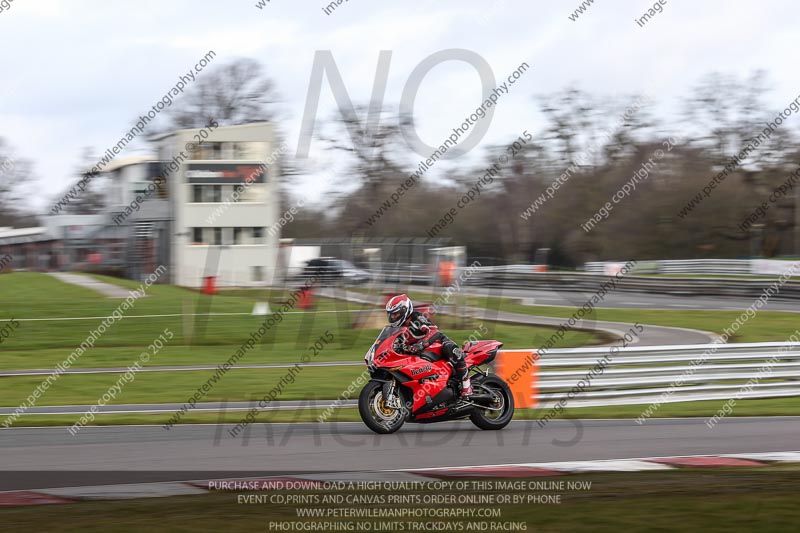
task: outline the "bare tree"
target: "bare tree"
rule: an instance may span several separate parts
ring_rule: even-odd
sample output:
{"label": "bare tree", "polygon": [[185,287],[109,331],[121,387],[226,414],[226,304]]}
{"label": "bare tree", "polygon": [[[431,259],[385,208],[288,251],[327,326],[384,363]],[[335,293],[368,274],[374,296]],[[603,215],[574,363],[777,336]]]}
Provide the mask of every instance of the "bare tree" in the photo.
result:
{"label": "bare tree", "polygon": [[347,178],[351,191],[339,191],[335,197],[340,199],[339,206],[342,210],[337,210],[338,219],[344,234],[351,234],[374,233],[373,228],[363,223],[397,187],[408,177],[410,170],[403,159],[407,153],[400,129],[400,123],[396,117],[389,117],[380,121],[371,135],[366,134],[367,126],[357,115],[366,116],[366,108],[356,108],[356,115],[344,117],[339,115],[331,132],[319,135],[328,145],[328,149],[337,152],[343,161],[349,161],[347,168]]}
{"label": "bare tree", "polygon": [[[543,97],[543,114],[547,122],[540,132],[531,132],[533,139],[479,196],[435,234],[467,246],[471,254],[499,257],[509,261],[532,261],[537,247],[551,248],[551,263],[570,268],[591,260],[739,257],[755,254],[767,256],[791,253],[800,237],[794,193],[780,199],[745,232],[740,225],[798,167],[797,133],[787,126],[779,128],[709,194],[708,183],[737,152],[764,129],[764,121],[776,112],[761,102],[764,75],[758,72],[743,81],[722,76],[708,78],[687,95],[685,119],[674,127],[650,114],[648,104],[631,115],[624,110],[634,109],[629,98],[599,99],[576,89]],[[358,228],[372,236],[424,236],[465,193],[491,160],[450,170],[443,181],[434,182],[427,174],[389,210],[379,208],[407,175],[413,159],[404,145],[394,143],[399,138],[393,121],[386,120],[375,137],[350,150],[354,187],[341,191],[331,205],[338,209],[323,208],[316,218],[328,222],[328,233],[343,236]],[[353,116],[343,127],[362,139],[363,124]],[[312,236],[321,230],[312,222],[296,229],[296,236]],[[548,186],[569,170],[569,179],[545,195]],[[502,155],[504,144],[488,152]],[[365,228],[364,219],[374,221]]]}
{"label": "bare tree", "polygon": [[[69,203],[62,208],[61,214],[96,214],[105,212],[105,196],[104,189],[107,185],[107,176],[101,173],[88,182],[86,189],[81,192],[71,197]],[[84,147],[81,152],[80,160],[74,171],[75,182],[89,170],[96,162],[98,158],[95,151],[92,147]],[[58,198],[62,197],[70,190],[66,189],[58,194]]]}
{"label": "bare tree", "polygon": [[238,59],[203,74],[191,88],[166,112],[169,119],[168,129],[201,128],[214,119],[221,125],[230,125],[269,120],[273,119],[275,113],[272,107],[276,99],[274,82],[267,77],[261,64],[253,59]]}
{"label": "bare tree", "polygon": [[12,147],[0,136],[0,226],[20,227],[34,225],[35,217],[30,213],[29,202],[33,188],[33,172],[31,162],[16,155]]}

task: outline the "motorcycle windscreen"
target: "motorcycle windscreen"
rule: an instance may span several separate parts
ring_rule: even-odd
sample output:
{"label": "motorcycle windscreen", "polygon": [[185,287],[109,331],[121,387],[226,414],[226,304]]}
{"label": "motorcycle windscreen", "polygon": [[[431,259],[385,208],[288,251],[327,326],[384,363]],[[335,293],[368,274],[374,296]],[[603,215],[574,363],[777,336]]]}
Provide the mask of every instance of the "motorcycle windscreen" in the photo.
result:
{"label": "motorcycle windscreen", "polygon": [[374,344],[378,345],[387,339],[395,335],[403,329],[402,327],[397,327],[385,326],[378,336]]}
{"label": "motorcycle windscreen", "polygon": [[397,335],[403,328],[401,327],[396,327],[386,326],[380,333],[373,344],[368,351],[365,357],[365,360],[369,366],[374,359],[376,348],[381,345],[384,341]]}

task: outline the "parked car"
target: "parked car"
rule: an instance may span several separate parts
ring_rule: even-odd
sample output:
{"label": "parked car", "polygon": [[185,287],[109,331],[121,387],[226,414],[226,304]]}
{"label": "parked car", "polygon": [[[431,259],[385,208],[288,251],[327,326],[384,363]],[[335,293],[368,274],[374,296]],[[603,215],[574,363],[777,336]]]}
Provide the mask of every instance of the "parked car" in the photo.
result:
{"label": "parked car", "polygon": [[302,276],[305,279],[316,277],[323,284],[356,284],[367,283],[372,279],[372,275],[368,272],[355,266],[348,261],[334,258],[318,258],[307,261]]}

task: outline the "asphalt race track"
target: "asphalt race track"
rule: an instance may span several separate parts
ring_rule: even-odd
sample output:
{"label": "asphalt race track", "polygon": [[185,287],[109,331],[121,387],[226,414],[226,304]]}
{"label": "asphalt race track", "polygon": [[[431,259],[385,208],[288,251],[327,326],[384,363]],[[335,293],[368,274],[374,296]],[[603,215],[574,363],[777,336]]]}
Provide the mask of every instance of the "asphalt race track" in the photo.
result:
{"label": "asphalt race track", "polygon": [[258,473],[299,473],[390,470],[394,469],[645,457],[790,451],[800,444],[800,417],[730,417],[709,430],[702,419],[653,419],[640,426],[628,419],[612,420],[552,421],[542,429],[533,421],[516,421],[500,432],[480,431],[467,421],[427,425],[407,425],[394,435],[375,435],[360,423],[316,424],[254,424],[251,433],[234,438],[227,435],[231,425],[185,425],[166,430],[159,426],[86,427],[73,438],[64,428],[20,428],[0,431],[0,490],[51,487],[76,483],[104,483],[200,479],[226,472],[247,476]]}

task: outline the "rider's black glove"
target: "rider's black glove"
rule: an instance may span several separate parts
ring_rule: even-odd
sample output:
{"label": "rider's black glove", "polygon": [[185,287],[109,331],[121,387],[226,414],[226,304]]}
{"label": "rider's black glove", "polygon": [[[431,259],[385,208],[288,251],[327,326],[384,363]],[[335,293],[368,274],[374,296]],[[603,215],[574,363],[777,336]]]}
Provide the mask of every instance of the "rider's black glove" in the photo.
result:
{"label": "rider's black glove", "polygon": [[422,343],[416,343],[411,345],[407,346],[407,349],[408,353],[415,355],[421,353],[424,349],[424,347]]}

